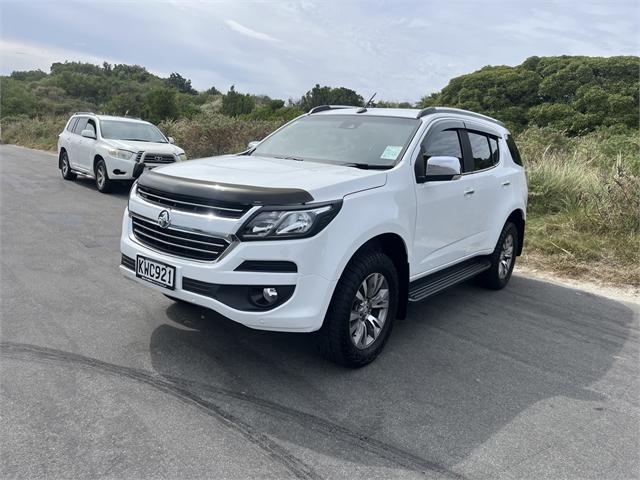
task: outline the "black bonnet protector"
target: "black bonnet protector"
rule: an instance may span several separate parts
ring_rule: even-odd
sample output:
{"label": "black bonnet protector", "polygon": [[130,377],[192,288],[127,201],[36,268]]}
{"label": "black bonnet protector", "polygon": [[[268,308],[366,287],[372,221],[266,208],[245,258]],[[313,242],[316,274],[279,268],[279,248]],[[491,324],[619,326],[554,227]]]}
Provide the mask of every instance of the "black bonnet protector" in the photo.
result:
{"label": "black bonnet protector", "polygon": [[272,188],[244,185],[228,184],[217,182],[183,178],[159,173],[150,170],[145,172],[139,177],[138,184],[142,186],[173,194],[205,199],[228,203],[247,205],[282,205],[303,204],[313,201],[311,194],[305,190],[292,188]]}

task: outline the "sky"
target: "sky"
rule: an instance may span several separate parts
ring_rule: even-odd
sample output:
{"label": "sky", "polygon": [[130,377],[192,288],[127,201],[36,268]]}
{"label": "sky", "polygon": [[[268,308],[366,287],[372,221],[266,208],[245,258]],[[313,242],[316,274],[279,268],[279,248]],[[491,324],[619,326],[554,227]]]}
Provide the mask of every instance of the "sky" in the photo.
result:
{"label": "sky", "polygon": [[232,85],[239,91],[286,99],[299,97],[316,84],[349,87],[366,97],[377,91],[377,100],[416,102],[423,96],[442,89],[451,78],[490,65],[516,65],[532,55],[638,55],[640,50],[640,0],[593,0],[388,0],[216,1],[160,1],[126,0],[77,1],[0,0],[0,75],[16,70],[41,69],[48,72],[52,62],[75,61],[139,64],[164,77],[175,71],[192,80],[193,87],[202,91],[213,86],[224,92]]}

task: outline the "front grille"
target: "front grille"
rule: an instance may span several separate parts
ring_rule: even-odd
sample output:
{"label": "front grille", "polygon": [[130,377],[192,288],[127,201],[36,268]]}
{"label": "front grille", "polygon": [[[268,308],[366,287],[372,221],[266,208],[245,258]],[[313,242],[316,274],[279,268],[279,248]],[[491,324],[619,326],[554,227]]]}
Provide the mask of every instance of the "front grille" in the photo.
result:
{"label": "front grille", "polygon": [[198,260],[215,261],[229,246],[229,242],[222,238],[212,236],[205,234],[188,232],[171,228],[162,228],[154,222],[138,217],[133,217],[132,221],[133,225],[133,233],[138,241],[157,250],[181,257]]}
{"label": "front grille", "polygon": [[142,151],[138,151],[136,155],[135,160],[136,162],[140,162],[141,159],[144,152]]}
{"label": "front grille", "polygon": [[122,253],[121,260],[121,264],[126,268],[130,270],[135,270],[135,261],[134,259],[123,254]]}
{"label": "front grille", "polygon": [[164,154],[158,153],[146,152],[144,155],[144,163],[148,164],[150,163],[157,164],[161,164],[174,163],[176,159],[175,159],[174,155],[170,154]]}
{"label": "front grille", "polygon": [[233,204],[223,203],[213,200],[205,198],[193,197],[185,195],[165,192],[150,188],[142,185],[137,185],[137,195],[152,203],[164,206],[176,208],[183,211],[187,211],[195,213],[212,214],[221,217],[238,219],[243,216],[251,207],[250,205]]}

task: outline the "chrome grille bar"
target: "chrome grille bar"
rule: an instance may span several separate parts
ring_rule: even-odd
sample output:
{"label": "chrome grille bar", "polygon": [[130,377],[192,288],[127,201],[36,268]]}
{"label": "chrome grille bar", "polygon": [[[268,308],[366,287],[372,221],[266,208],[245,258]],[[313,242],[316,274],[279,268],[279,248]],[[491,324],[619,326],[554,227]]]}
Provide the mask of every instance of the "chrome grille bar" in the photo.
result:
{"label": "chrome grille bar", "polygon": [[137,240],[141,243],[157,250],[181,257],[200,260],[214,261],[231,245],[225,239],[201,233],[189,232],[173,228],[162,228],[150,220],[136,216],[132,216],[132,231]]}

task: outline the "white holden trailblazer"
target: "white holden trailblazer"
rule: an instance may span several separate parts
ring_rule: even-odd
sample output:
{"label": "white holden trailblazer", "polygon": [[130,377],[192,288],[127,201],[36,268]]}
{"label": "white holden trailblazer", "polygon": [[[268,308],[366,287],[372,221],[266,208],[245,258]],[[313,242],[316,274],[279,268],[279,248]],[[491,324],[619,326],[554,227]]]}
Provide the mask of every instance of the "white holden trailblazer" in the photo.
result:
{"label": "white holden trailblazer", "polygon": [[500,289],[507,284],[523,244],[527,195],[526,177],[518,150],[508,130],[498,121],[479,114],[450,108],[388,109],[321,106],[293,120],[241,154],[200,159],[166,166],[143,173],[132,189],[123,220],[120,270],[125,276],[177,300],[206,307],[251,328],[293,332],[315,332],[321,352],[338,363],[358,368],[376,359],[390,335],[394,320],[405,317],[408,302],[417,302],[476,275],[487,288]]}
{"label": "white holden trailblazer", "polygon": [[98,190],[103,193],[109,192],[115,182],[130,182],[141,174],[144,170],[187,159],[184,150],[174,145],[172,137],[167,137],[155,126],[148,122],[128,117],[116,117],[96,114],[88,112],[78,112],[72,116],[59,136],[58,145],[58,165],[65,180],[74,180],[78,174],[94,178]]}

